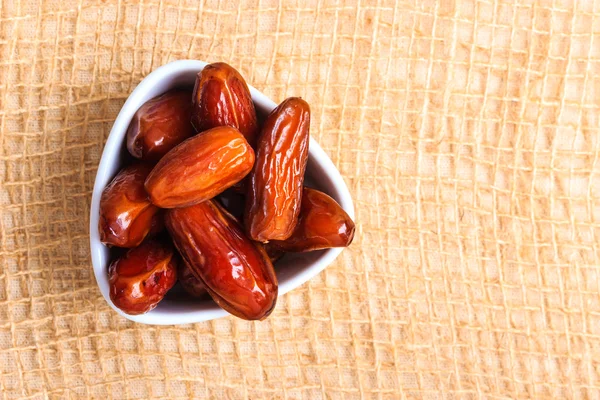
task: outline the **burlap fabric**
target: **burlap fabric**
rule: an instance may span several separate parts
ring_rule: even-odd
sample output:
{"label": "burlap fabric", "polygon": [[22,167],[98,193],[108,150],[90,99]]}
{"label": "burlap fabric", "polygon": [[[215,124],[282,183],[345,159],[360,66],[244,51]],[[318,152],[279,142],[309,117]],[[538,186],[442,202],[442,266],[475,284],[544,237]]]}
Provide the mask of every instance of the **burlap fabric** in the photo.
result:
{"label": "burlap fabric", "polygon": [[[0,386],[4,399],[113,398],[317,399],[484,398],[598,398],[600,394],[600,245],[600,3],[586,0],[494,1],[315,1],[242,3],[219,1],[150,0],[141,2],[85,0],[21,1],[4,0],[0,7]],[[90,198],[101,150],[119,109],[138,82],[156,67],[176,59],[224,60],[238,68],[249,82],[278,102],[291,95],[305,97],[313,108],[311,132],[340,170],[356,202],[356,241],[323,273],[281,299],[269,320],[254,324],[230,317],[211,322],[173,327],[149,327],[128,322],[109,309],[97,289],[91,267],[88,236]]]}

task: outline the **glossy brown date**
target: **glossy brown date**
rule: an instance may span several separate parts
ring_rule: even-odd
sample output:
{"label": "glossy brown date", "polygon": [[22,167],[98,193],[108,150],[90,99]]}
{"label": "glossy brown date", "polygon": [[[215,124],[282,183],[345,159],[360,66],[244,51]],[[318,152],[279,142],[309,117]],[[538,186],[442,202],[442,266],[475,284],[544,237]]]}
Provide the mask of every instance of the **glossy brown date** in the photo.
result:
{"label": "glossy brown date", "polygon": [[126,313],[132,315],[145,313],[155,308],[175,283],[177,279],[177,264],[173,249],[170,244],[153,239],[149,239],[137,247],[130,249],[121,257],[112,262],[108,269],[111,300],[117,307]]}
{"label": "glossy brown date", "polygon": [[344,247],[349,246],[353,239],[355,230],[354,222],[336,201],[324,193],[317,190],[305,187],[303,191],[299,220],[291,236],[285,240],[281,241],[276,240],[269,242],[269,245],[286,252],[303,252],[335,247]]}
{"label": "glossy brown date", "polygon": [[107,245],[129,248],[139,245],[152,229],[156,230],[160,228],[160,222],[155,217],[159,209],[151,203],[144,187],[144,182],[152,167],[145,164],[136,164],[122,169],[104,190],[101,197],[100,204],[99,233],[101,242]]}
{"label": "glossy brown date", "polygon": [[165,221],[168,230],[183,259],[187,262],[195,276],[202,280],[208,292],[218,305],[233,315],[249,320],[259,320],[268,316],[276,304],[278,289],[277,280],[272,264],[263,248],[255,244],[247,238],[240,225],[216,201],[209,200],[190,207],[171,209],[167,211]]}
{"label": "glossy brown date", "polygon": [[260,135],[256,150],[256,160],[254,168],[250,175],[244,218],[245,228],[252,239],[261,242],[272,240],[283,240],[290,236],[297,222],[308,154],[309,140],[310,110],[309,105],[301,98],[287,98],[267,118]]}
{"label": "glossy brown date", "polygon": [[162,208],[173,208],[193,205],[214,197],[246,176],[252,168],[255,158],[253,150],[243,136],[237,129],[229,127],[217,127],[201,133],[185,141],[173,149],[162,158],[149,175],[145,183],[145,187],[153,204]]}
{"label": "glossy brown date", "polygon": [[193,108],[192,123],[199,132],[219,126],[230,126],[239,130],[253,147],[258,133],[258,126],[256,113],[249,89],[245,81],[237,70],[225,63],[221,62],[207,65],[197,76],[193,94]]}
{"label": "glossy brown date", "polygon": [[196,133],[190,121],[192,107],[191,103],[192,93],[188,90],[177,89],[165,93],[146,102],[135,114],[128,128],[127,135],[127,148],[133,156],[144,161],[156,162],[175,146]]}
{"label": "glossy brown date", "polygon": [[178,277],[179,281],[186,293],[193,297],[201,297],[207,294],[205,287],[201,280],[196,277],[193,273],[191,269],[185,261],[179,262]]}

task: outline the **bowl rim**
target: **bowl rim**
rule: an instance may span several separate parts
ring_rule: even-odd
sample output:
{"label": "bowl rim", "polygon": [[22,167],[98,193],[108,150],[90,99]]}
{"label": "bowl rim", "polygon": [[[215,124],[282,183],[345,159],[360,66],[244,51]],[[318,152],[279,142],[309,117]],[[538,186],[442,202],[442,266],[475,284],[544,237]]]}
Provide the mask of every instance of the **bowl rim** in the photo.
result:
{"label": "bowl rim", "polygon": [[[145,97],[156,83],[166,78],[184,74],[197,73],[209,63],[197,60],[177,60],[164,65],[154,70],[143,79],[130,94],[117,115],[103,149],[95,178],[90,209],[90,252],[96,282],[105,300],[117,313],[134,322],[156,325],[168,325],[192,323],[206,321],[230,315],[222,309],[206,310],[188,310],[165,315],[153,311],[139,315],[128,315],[114,305],[110,298],[107,271],[109,260],[103,265],[102,260],[106,247],[100,242],[98,228],[100,198],[104,189],[112,179],[114,174],[109,173],[113,155],[121,151],[128,126],[139,106],[150,99]],[[309,163],[314,163],[325,172],[323,178],[329,180],[330,187],[336,192],[335,196],[342,207],[353,220],[355,218],[353,202],[349,190],[335,165],[311,135],[309,145]],[[326,268],[342,252],[343,248],[332,248],[321,251],[322,255],[313,263],[289,279],[279,285],[279,297],[303,284]],[[271,111],[278,105],[252,86],[248,85],[254,102],[261,107]]]}

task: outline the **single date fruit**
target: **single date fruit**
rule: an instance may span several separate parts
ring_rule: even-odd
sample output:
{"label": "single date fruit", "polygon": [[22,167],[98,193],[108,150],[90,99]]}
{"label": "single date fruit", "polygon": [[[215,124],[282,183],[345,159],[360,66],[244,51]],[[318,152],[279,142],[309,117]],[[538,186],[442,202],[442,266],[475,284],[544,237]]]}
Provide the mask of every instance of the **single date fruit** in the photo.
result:
{"label": "single date fruit", "polygon": [[256,241],[283,240],[290,236],[297,222],[300,207],[304,177],[308,155],[309,139],[310,111],[309,105],[301,98],[288,98],[272,111],[265,122],[258,141],[255,165],[250,175],[244,218],[246,230],[251,238]]}
{"label": "single date fruit", "polygon": [[220,62],[208,65],[197,75],[193,95],[193,108],[192,123],[199,132],[219,126],[230,126],[239,130],[253,147],[258,133],[258,126],[256,112],[249,89],[245,81],[238,71],[226,63]]}
{"label": "single date fruit", "polygon": [[132,315],[145,313],[155,308],[175,283],[177,279],[177,264],[172,245],[155,239],[149,239],[137,247],[130,249],[121,257],[112,262],[109,267],[110,298],[117,307],[126,313]]}
{"label": "single date fruit", "polygon": [[276,303],[278,291],[277,279],[272,264],[263,248],[247,238],[241,227],[234,218],[215,201],[209,200],[190,207],[169,209],[166,213],[165,222],[175,245],[195,276],[203,282],[209,294],[219,306],[234,315],[247,320],[259,320],[268,316],[272,311]]}
{"label": "single date fruit", "polygon": [[144,161],[156,162],[175,146],[196,133],[190,121],[192,108],[191,99],[191,92],[187,90],[176,89],[165,93],[146,102],[135,114],[128,128],[127,135],[127,148],[133,156]]}
{"label": "single date fruit", "polygon": [[185,141],[174,148],[162,158],[149,175],[145,182],[145,187],[153,204],[162,208],[171,208],[189,206],[212,198],[238,182],[250,172],[255,158],[253,150],[243,136],[237,129],[229,127],[217,127],[199,134]]}
{"label": "single date fruit", "polygon": [[144,182],[152,167],[145,164],[135,164],[121,170],[103,191],[100,202],[99,233],[101,242],[107,245],[129,248],[139,245],[151,230],[155,231],[160,228],[160,221],[155,217],[160,209],[152,204],[144,188]]}
{"label": "single date fruit", "polygon": [[324,193],[317,190],[305,187],[303,191],[299,220],[291,236],[285,240],[276,240],[269,242],[269,246],[288,252],[303,252],[335,247],[348,247],[354,238],[355,224],[341,206],[333,199]]}

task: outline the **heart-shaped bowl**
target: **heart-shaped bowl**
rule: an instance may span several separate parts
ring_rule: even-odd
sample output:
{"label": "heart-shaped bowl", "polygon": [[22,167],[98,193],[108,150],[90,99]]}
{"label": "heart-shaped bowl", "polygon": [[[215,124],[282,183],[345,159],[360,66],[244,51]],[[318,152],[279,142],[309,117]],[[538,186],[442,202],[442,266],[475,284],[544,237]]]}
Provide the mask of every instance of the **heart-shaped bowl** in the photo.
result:
{"label": "heart-shaped bowl", "polygon": [[[100,198],[103,191],[123,165],[126,152],[125,142],[127,129],[134,114],[145,102],[175,87],[193,87],[197,73],[202,70],[207,63],[194,60],[173,61],[157,69],[148,75],[133,91],[118,114],[104,148],[97,172],[92,196],[90,220],[90,244],[92,261],[95,277],[101,292],[108,304],[125,318],[145,324],[168,325],[200,322],[226,316],[226,312],[216,305],[210,298],[202,299],[189,298],[176,287],[170,291],[154,310],[142,315],[128,315],[116,307],[111,300],[109,294],[108,267],[111,260],[111,250],[100,242],[98,227]],[[342,252],[342,247],[304,253],[289,253],[277,262],[275,266],[279,284],[279,296],[283,295],[301,285],[323,270],[328,265]],[[309,155],[305,179],[306,184],[327,193],[341,205],[351,218],[354,218],[353,202],[347,187],[335,166],[316,141],[311,138],[309,146]],[[278,105],[253,87],[249,86],[258,115],[267,115]]]}

